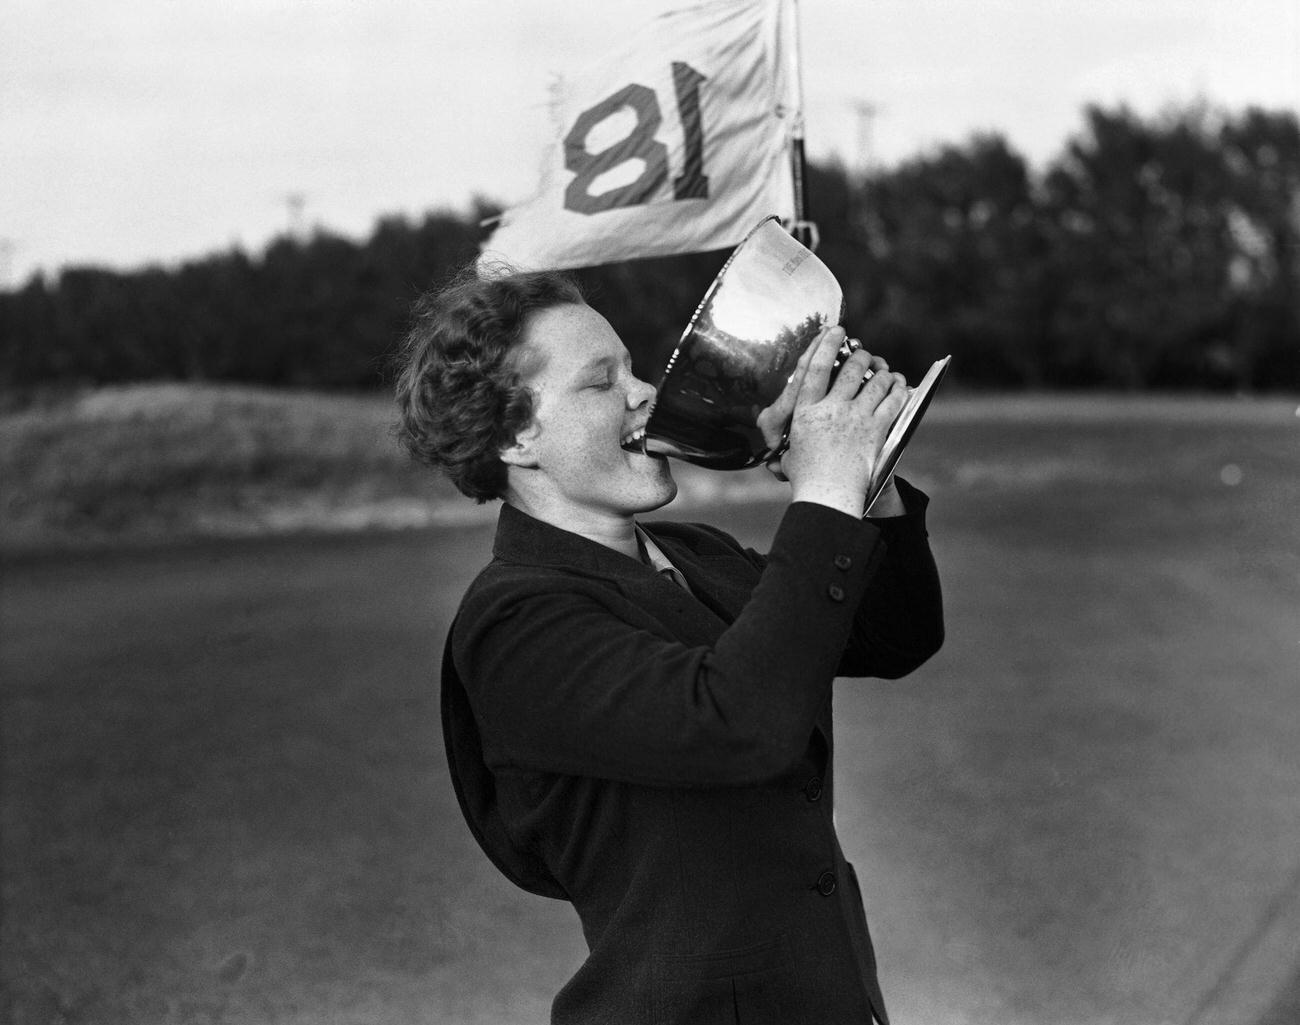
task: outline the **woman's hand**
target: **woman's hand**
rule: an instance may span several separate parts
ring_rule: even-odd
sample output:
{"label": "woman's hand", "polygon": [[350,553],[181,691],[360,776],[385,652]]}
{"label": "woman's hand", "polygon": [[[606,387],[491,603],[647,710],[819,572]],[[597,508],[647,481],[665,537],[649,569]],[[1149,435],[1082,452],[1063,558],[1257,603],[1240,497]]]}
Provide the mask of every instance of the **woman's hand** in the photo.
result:
{"label": "woman's hand", "polygon": [[[886,361],[860,348],[845,360],[833,384],[830,380],[836,358],[846,338],[842,327],[824,330],[801,356],[789,381],[776,401],[759,415],[757,423],[769,448],[778,448],[789,422],[789,449],[768,466],[778,477],[791,481],[794,501],[812,501],[838,508],[852,515],[860,516],[884,439],[907,398],[907,385],[902,375],[890,372]],[[881,498],[874,513],[887,515]]]}

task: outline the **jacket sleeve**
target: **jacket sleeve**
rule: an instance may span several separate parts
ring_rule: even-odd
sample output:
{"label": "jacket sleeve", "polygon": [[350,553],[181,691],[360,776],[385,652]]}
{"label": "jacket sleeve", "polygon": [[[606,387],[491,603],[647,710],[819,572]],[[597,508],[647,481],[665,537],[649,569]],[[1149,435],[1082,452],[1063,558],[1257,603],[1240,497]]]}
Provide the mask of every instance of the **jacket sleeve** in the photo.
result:
{"label": "jacket sleeve", "polygon": [[916,669],[943,646],[944,632],[942,596],[938,572],[928,541],[925,518],[928,496],[897,477],[896,484],[907,515],[875,521],[881,531],[884,555],[865,589],[838,672],[840,676],[899,678]]}
{"label": "jacket sleeve", "polygon": [[758,584],[739,616],[708,645],[686,645],[607,583],[535,568],[529,577],[507,572],[475,585],[463,606],[451,639],[453,656],[478,722],[487,766],[598,777],[641,784],[673,786],[751,784],[773,779],[792,767],[803,753],[853,631],[856,617],[885,557],[884,528],[818,505],[794,502],[785,513]]}

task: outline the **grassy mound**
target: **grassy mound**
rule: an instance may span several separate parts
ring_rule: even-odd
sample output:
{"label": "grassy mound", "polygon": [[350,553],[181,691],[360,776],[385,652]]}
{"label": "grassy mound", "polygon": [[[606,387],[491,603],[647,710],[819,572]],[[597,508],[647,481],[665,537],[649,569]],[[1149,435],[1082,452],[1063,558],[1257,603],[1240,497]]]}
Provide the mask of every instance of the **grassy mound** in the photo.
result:
{"label": "grassy mound", "polygon": [[70,394],[0,415],[0,476],[5,482],[0,512],[0,537],[7,548],[25,548],[351,526],[422,524],[474,505],[456,501],[450,485],[410,464],[391,437],[392,406],[384,396],[325,395],[217,385],[158,384],[117,387]]}
{"label": "grassy mound", "polygon": [[[0,396],[0,547],[8,551],[149,543],[205,537],[426,526],[446,522],[479,522],[495,517],[495,504],[479,506],[459,495],[439,475],[413,464],[392,437],[393,406],[387,394],[328,394],[225,385],[162,383],[61,393],[22,403]],[[1191,482],[1236,473],[1256,430],[1296,425],[1293,399],[1248,400],[1138,396],[1053,396],[969,397],[953,391],[935,402],[905,461],[904,472],[920,485],[964,489],[1008,486],[1063,487],[1103,496],[1118,488],[1141,488],[1156,475],[1185,474]],[[776,498],[788,493],[763,470],[724,475],[674,463],[680,493],[675,512],[710,503]],[[1183,444],[1193,434],[1204,439],[1200,445]]]}

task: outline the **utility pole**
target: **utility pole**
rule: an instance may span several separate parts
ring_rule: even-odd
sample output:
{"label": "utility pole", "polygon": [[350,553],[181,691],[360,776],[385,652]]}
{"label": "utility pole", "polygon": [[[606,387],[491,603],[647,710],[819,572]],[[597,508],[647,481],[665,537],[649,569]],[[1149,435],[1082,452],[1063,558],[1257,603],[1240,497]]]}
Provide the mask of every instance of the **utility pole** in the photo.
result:
{"label": "utility pole", "polygon": [[870,173],[874,165],[874,121],[879,112],[878,106],[870,101],[858,100],[852,104],[857,117],[858,133],[858,173],[864,177]]}
{"label": "utility pole", "polygon": [[305,212],[306,198],[304,193],[297,191],[293,191],[284,196],[288,214],[288,236],[295,241],[304,242],[306,237]]}
{"label": "utility pole", "polygon": [[857,121],[858,151],[857,155],[856,182],[851,183],[850,192],[851,199],[849,211],[850,220],[863,245],[869,248],[872,231],[871,208],[872,198],[868,194],[870,178],[875,165],[874,136],[875,121],[880,109],[878,105],[870,101],[860,99],[852,102]]}

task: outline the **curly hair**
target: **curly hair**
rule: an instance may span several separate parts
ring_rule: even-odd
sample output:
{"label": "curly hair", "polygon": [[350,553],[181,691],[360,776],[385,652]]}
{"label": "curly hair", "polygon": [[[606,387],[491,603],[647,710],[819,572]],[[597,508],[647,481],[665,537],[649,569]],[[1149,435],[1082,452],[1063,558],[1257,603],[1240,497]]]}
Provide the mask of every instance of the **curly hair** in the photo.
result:
{"label": "curly hair", "polygon": [[399,419],[394,429],[399,441],[417,461],[441,470],[462,493],[481,503],[504,496],[508,475],[499,454],[532,420],[533,394],[523,383],[518,351],[529,314],[556,306],[587,302],[575,279],[555,272],[505,273],[483,278],[467,267],[444,289],[421,296],[412,307],[413,323],[394,360]]}

